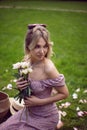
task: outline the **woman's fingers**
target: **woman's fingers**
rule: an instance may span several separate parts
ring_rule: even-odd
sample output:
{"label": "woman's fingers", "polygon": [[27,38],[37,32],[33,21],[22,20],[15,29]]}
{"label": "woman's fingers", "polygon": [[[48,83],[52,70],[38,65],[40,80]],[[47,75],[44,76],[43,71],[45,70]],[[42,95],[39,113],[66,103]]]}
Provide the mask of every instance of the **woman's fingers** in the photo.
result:
{"label": "woman's fingers", "polygon": [[27,107],[29,107],[33,106],[32,103],[31,99],[26,97],[24,101],[24,105]]}
{"label": "woman's fingers", "polygon": [[27,99],[27,96],[24,100],[24,105],[27,107],[31,106],[29,105],[30,103],[29,104],[29,99]]}
{"label": "woman's fingers", "polygon": [[19,85],[26,84],[27,83],[28,85],[27,81],[25,80],[23,81],[17,81],[17,83],[15,84]]}
{"label": "woman's fingers", "polygon": [[20,82],[18,81],[23,81],[24,79],[25,78],[21,77],[16,81]]}
{"label": "woman's fingers", "polygon": [[21,90],[27,87],[25,86],[28,86],[28,84],[27,80],[22,79],[24,78],[19,78],[16,83],[16,86],[19,87],[17,88]]}
{"label": "woman's fingers", "polygon": [[26,88],[27,85],[28,87],[28,83],[20,85],[18,85],[18,88],[21,90]]}
{"label": "woman's fingers", "polygon": [[26,104],[23,104],[27,107],[36,106],[41,105],[42,101],[43,100],[35,96],[29,96],[31,97],[27,97],[24,99],[24,103]]}

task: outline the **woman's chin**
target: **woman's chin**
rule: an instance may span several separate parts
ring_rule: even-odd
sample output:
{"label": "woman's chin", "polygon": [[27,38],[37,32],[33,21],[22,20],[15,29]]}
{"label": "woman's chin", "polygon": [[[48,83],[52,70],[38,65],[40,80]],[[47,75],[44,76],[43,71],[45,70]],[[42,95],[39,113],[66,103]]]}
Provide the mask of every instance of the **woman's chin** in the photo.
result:
{"label": "woman's chin", "polygon": [[38,57],[39,62],[40,61],[44,59],[43,55],[42,57]]}

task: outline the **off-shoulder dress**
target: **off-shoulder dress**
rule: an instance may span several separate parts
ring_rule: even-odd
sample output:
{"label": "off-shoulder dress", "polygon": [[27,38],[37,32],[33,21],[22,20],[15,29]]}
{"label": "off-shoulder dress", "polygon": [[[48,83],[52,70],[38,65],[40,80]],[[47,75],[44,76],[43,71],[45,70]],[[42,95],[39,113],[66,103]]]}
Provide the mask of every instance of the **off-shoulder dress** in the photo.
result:
{"label": "off-shoulder dress", "polygon": [[[25,108],[17,112],[16,114],[12,116],[5,122],[0,125],[0,130],[55,130],[57,124],[59,119],[58,116],[58,109],[56,105],[56,103],[51,103],[49,104],[40,106],[36,106],[25,109],[27,108]],[[42,80],[39,81],[35,80],[31,80],[30,78],[31,85],[31,89],[33,93],[33,95],[37,96],[39,98],[43,98],[41,99],[45,98],[50,97],[52,90],[53,87],[63,87],[65,85],[65,81],[64,76],[63,74],[59,74],[58,78]]]}

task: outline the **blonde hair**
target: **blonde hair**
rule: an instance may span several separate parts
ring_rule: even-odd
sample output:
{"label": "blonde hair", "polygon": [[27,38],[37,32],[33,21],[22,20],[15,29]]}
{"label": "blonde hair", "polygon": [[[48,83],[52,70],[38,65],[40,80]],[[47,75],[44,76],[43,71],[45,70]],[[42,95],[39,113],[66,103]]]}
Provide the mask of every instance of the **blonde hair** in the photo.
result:
{"label": "blonde hair", "polygon": [[25,38],[25,42],[24,47],[25,55],[24,59],[27,60],[30,58],[30,50],[34,49],[37,43],[41,37],[43,38],[48,46],[48,51],[45,57],[50,58],[51,57],[53,53],[52,48],[52,42],[50,40],[50,35],[47,29],[46,30],[46,26],[47,25],[43,26],[45,24],[30,24],[32,25],[28,25],[28,30]]}

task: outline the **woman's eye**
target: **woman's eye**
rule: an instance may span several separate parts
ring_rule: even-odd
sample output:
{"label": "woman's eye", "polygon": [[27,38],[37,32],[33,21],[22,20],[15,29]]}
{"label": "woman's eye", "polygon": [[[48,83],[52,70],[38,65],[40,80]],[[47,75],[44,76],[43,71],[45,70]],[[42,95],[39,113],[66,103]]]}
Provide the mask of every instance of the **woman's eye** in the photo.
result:
{"label": "woman's eye", "polygon": [[40,46],[38,45],[36,45],[35,48],[40,48]]}
{"label": "woman's eye", "polygon": [[[37,45],[36,44],[35,49],[43,48],[39,45]],[[44,48],[48,48],[48,45],[47,44],[42,47]]]}
{"label": "woman's eye", "polygon": [[47,43],[44,47],[44,48],[48,48],[48,47]]}

